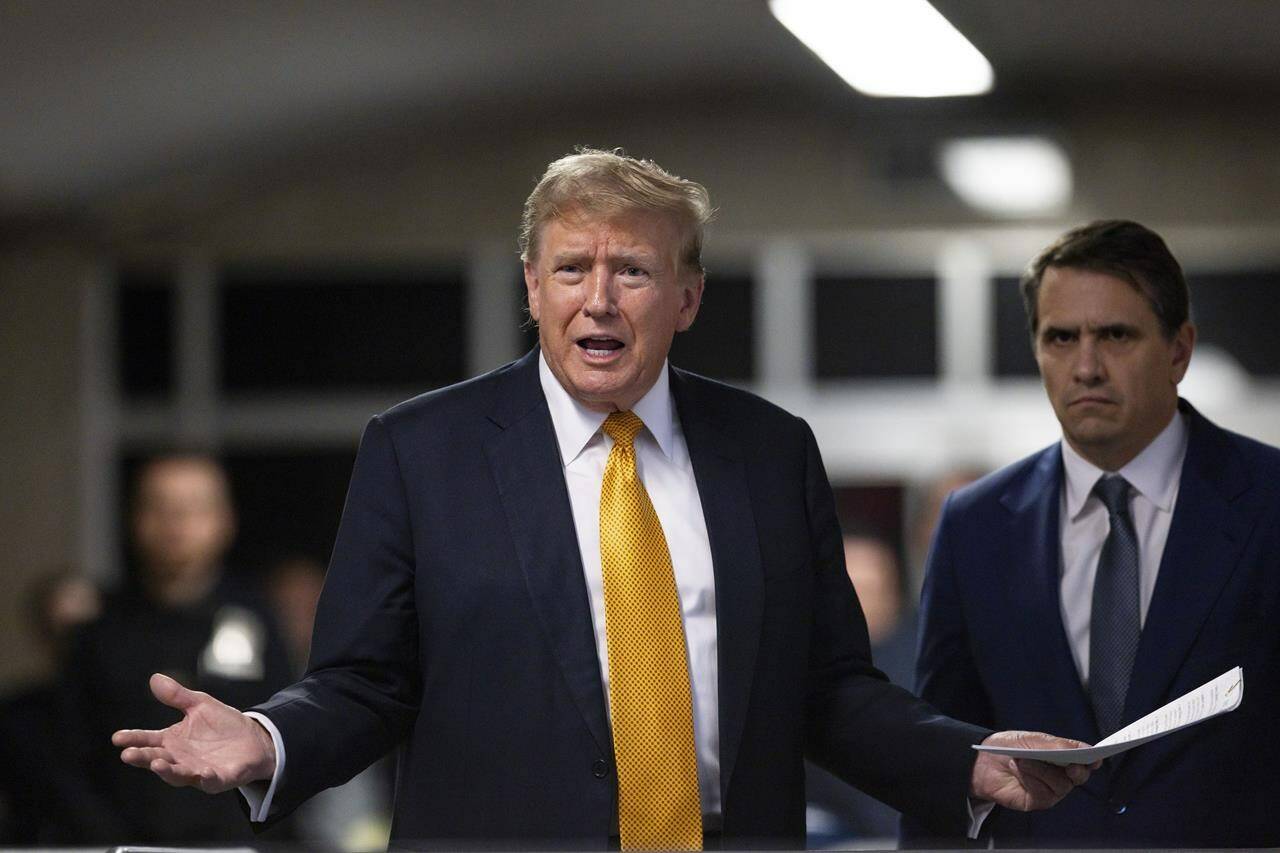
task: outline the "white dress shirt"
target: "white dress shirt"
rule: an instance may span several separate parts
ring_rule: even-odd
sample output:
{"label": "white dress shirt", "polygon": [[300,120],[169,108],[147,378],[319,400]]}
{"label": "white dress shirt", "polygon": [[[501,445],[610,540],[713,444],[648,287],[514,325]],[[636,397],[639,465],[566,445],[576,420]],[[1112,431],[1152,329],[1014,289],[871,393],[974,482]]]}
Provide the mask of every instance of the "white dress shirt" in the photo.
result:
{"label": "white dress shirt", "polygon": [[1118,472],[1105,472],[1085,459],[1064,439],[1061,444],[1065,474],[1060,503],[1061,560],[1060,593],[1061,615],[1081,682],[1088,685],[1092,593],[1099,558],[1110,529],[1108,513],[1100,498],[1092,493],[1096,482],[1106,473],[1118,473],[1131,484],[1130,508],[1139,550],[1140,620],[1145,624],[1178,495],[1180,477],[1187,447],[1188,429],[1184,415],[1176,413],[1166,428],[1140,453]]}
{"label": "white dress shirt", "polygon": [[[634,440],[637,469],[663,529],[671,559],[683,616],[691,682],[695,740],[702,809],[710,829],[718,825],[721,808],[719,754],[718,668],[714,574],[708,534],[690,457],[670,394],[668,369],[665,363],[656,383],[631,409],[646,425]],[[573,399],[554,376],[543,357],[539,364],[541,386],[549,407],[564,470],[589,598],[607,708],[609,674],[599,528],[601,491],[605,466],[613,441],[601,429],[607,414],[592,411]]]}

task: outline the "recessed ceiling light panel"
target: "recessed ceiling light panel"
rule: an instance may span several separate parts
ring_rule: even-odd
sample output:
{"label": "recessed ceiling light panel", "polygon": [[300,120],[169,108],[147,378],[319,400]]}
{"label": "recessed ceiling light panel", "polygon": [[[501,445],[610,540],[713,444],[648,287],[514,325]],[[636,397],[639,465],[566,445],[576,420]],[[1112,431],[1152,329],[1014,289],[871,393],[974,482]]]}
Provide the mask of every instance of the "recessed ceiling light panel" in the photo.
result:
{"label": "recessed ceiling light panel", "polygon": [[769,6],[775,17],[852,87],[870,96],[929,97],[976,95],[989,92],[995,76],[988,60],[926,0],[769,0]]}
{"label": "recessed ceiling light panel", "polygon": [[971,207],[1000,216],[1044,215],[1061,211],[1070,202],[1072,191],[1072,172],[1069,160],[1062,148],[1047,138],[1032,136],[1016,137],[979,137],[950,140],[941,146],[939,157],[942,175],[953,191]]}

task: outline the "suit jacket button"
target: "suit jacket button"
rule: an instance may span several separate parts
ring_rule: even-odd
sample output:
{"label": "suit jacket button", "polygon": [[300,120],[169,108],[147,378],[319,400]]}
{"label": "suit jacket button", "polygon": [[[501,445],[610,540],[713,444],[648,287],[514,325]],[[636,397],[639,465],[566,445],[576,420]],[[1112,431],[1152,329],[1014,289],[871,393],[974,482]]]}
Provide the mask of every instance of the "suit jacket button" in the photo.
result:
{"label": "suit jacket button", "polygon": [[1127,803],[1111,802],[1110,804],[1112,812],[1116,815],[1122,815],[1126,813],[1127,809]]}
{"label": "suit jacket button", "polygon": [[601,759],[597,759],[592,764],[592,773],[595,778],[602,779],[608,775],[608,768],[606,762]]}

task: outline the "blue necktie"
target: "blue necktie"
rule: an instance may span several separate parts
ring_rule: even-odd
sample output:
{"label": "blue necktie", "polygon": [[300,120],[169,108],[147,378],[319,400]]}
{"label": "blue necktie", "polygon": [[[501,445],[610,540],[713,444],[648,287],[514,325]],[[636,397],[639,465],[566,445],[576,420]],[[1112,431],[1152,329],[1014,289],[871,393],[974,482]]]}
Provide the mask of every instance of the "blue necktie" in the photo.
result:
{"label": "blue necktie", "polygon": [[1099,560],[1093,588],[1089,664],[1089,692],[1100,734],[1106,737],[1121,727],[1126,694],[1138,648],[1140,631],[1138,543],[1129,510],[1130,483],[1118,475],[1107,475],[1098,481],[1094,490],[1108,510],[1110,531],[1104,543]]}

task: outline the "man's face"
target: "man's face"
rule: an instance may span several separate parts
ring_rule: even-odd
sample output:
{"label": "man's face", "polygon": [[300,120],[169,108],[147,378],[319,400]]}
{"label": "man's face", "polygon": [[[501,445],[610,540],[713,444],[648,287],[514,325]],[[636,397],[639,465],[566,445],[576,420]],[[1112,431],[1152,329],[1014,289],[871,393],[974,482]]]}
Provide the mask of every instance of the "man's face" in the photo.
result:
{"label": "man's face", "polygon": [[152,463],[143,473],[139,483],[133,517],[134,538],[146,572],[157,580],[193,579],[212,573],[231,539],[234,523],[224,482],[219,472],[207,461],[196,459],[171,459]]}
{"label": "man's face", "polygon": [[554,375],[574,399],[596,411],[628,410],[655,384],[676,332],[690,328],[698,309],[703,288],[703,276],[681,262],[682,233],[675,223],[662,215],[639,212],[603,219],[576,217],[548,221],[541,230],[533,258],[524,265],[530,312],[538,323],[541,349]]}
{"label": "man's face", "polygon": [[1147,298],[1129,283],[1110,274],[1081,269],[1050,267],[1044,272],[1038,298],[1039,323],[1034,350],[1044,385],[1066,438],[1081,455],[1105,470],[1116,471],[1143,450],[1166,427],[1176,410],[1177,386],[1187,370],[1195,338],[1195,328],[1186,322],[1171,340],[1164,337],[1157,317]]}

